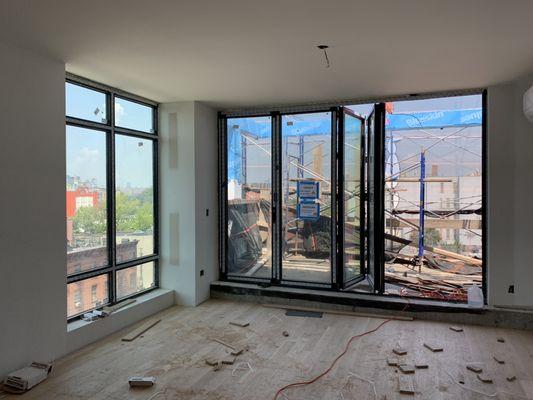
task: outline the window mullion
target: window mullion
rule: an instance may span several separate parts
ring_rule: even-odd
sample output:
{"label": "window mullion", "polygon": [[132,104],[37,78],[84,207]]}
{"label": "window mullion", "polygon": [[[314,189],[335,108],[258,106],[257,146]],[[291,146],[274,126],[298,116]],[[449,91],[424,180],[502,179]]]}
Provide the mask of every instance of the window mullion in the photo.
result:
{"label": "window mullion", "polygon": [[108,160],[107,172],[108,176],[108,202],[109,210],[108,215],[109,237],[109,243],[108,247],[111,267],[110,275],[108,280],[109,286],[110,302],[112,303],[116,302],[116,250],[116,221],[115,198],[115,132],[114,93],[111,93],[109,97],[109,112],[111,124],[111,130],[109,133],[109,138],[108,145],[109,147],[107,156]]}

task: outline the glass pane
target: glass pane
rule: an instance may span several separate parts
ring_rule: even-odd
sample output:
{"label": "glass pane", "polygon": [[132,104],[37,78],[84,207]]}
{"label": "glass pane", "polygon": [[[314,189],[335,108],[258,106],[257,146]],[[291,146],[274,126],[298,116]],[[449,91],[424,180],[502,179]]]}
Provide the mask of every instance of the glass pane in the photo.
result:
{"label": "glass pane", "polygon": [[117,97],[115,99],[115,125],[121,127],[140,131],[154,133],[153,126],[154,128],[153,119],[153,111],[152,107],[144,105],[121,98]]}
{"label": "glass pane", "polygon": [[139,292],[155,287],[155,267],[154,262],[147,263],[123,269],[116,272],[116,280],[117,300]]}
{"label": "glass pane", "polygon": [[269,278],[271,277],[272,259],[271,239],[272,235],[271,208],[271,117],[252,117],[244,118],[228,119],[227,126],[228,135],[227,139],[228,163],[227,171],[228,185],[228,228],[228,252],[227,265],[229,274]]}
{"label": "glass pane", "polygon": [[78,85],[67,82],[66,85],[66,115],[70,117],[78,118],[100,123],[107,123],[107,119],[106,94],[98,91],[89,89]]}
{"label": "glass pane", "polygon": [[107,224],[106,161],[106,133],[101,131],[87,129],[66,125],[66,209],[67,231],[67,274],[69,275],[98,268],[108,264],[107,232]]}
{"label": "glass pane", "polygon": [[153,144],[151,140],[143,139],[121,135],[116,135],[115,140],[116,206],[116,262],[118,263],[153,254],[154,250],[154,216],[153,169]]}
{"label": "glass pane", "polygon": [[[385,231],[388,235],[385,245],[386,263],[386,293],[454,301],[467,301],[467,287],[482,284],[482,150],[482,95],[470,95],[388,103],[385,136]],[[424,285],[411,284],[417,280],[424,280]]]}
{"label": "glass pane", "polygon": [[[331,172],[331,113],[313,113],[282,116],[282,146],[281,151],[282,175],[282,279],[288,280],[329,283],[331,282]],[[306,196],[302,195],[304,185]]]}
{"label": "glass pane", "polygon": [[108,274],[98,276],[73,283],[67,284],[67,318],[84,312],[91,309],[104,305],[108,303]]}
{"label": "glass pane", "polygon": [[359,275],[361,271],[360,267],[362,255],[360,249],[360,231],[361,201],[360,192],[362,188],[361,175],[361,146],[362,120],[350,115],[345,114],[344,145],[344,177],[345,181],[344,206],[344,280],[347,281]]}

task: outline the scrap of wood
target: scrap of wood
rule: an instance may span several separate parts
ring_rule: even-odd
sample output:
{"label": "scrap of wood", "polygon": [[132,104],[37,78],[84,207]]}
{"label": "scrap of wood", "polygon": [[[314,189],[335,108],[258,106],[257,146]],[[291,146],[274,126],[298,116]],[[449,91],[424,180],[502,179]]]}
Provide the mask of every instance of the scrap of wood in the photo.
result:
{"label": "scrap of wood", "polygon": [[429,365],[428,364],[424,362],[418,361],[419,362],[415,362],[415,368],[420,369],[428,369],[429,367]]}
{"label": "scrap of wood", "polygon": [[229,324],[234,325],[240,327],[246,327],[250,325],[250,323],[248,322],[232,321],[230,321]]}
{"label": "scrap of wood", "polygon": [[438,345],[433,343],[429,343],[425,342],[424,345],[427,348],[433,352],[442,352],[444,348]]}
{"label": "scrap of wood", "polygon": [[450,326],[449,329],[456,332],[463,332],[463,328],[458,326]]}
{"label": "scrap of wood", "polygon": [[224,359],[222,361],[221,360],[222,364],[229,365],[233,365],[235,363],[236,359],[236,357],[231,357]]}
{"label": "scrap of wood", "polygon": [[213,371],[218,371],[221,367],[221,363],[219,362],[217,362],[216,365],[213,366]]}
{"label": "scrap of wood", "polygon": [[507,376],[506,379],[507,381],[512,382],[516,380],[516,376],[514,375],[510,376]]}
{"label": "scrap of wood", "polygon": [[398,358],[394,357],[388,357],[387,360],[387,364],[390,366],[397,366],[399,365],[399,361]]}
{"label": "scrap of wood", "polygon": [[480,373],[484,370],[479,366],[474,364],[468,364],[466,367],[467,369],[476,373]]}
{"label": "scrap of wood", "polygon": [[231,352],[230,354],[234,356],[238,356],[242,354],[244,351],[244,349],[236,349],[232,351]]}
{"label": "scrap of wood", "polygon": [[283,331],[282,334],[284,337],[288,337],[289,335],[290,334],[286,331]]}
{"label": "scrap of wood", "polygon": [[229,348],[233,351],[231,352],[237,351],[236,347],[233,346],[217,338],[213,338],[212,340]]}
{"label": "scrap of wood", "polygon": [[405,394],[415,394],[413,378],[410,376],[400,375],[398,376],[399,388],[399,392]]}
{"label": "scrap of wood", "polygon": [[405,321],[412,321],[415,319],[412,317],[391,315],[393,316],[368,313],[353,312],[347,311],[335,310],[319,309],[307,307],[301,307],[289,306],[270,304],[262,304],[263,307],[281,309],[288,309],[292,310],[325,313],[327,314],[348,316],[387,319]]}
{"label": "scrap of wood", "polygon": [[400,355],[405,355],[407,354],[407,350],[404,350],[406,349],[399,347],[397,347],[393,349],[393,352],[396,354],[402,356]]}
{"label": "scrap of wood", "polygon": [[493,382],[492,378],[488,375],[484,373],[481,373],[477,375],[477,376],[479,380],[485,383],[493,383]]}
{"label": "scrap of wood", "polygon": [[122,308],[135,302],[136,302],[136,299],[128,299],[114,305],[110,306],[106,306],[102,308],[103,314],[104,312],[107,316],[114,312]]}
{"label": "scrap of wood", "polygon": [[497,363],[501,364],[505,364],[505,360],[498,356],[493,356],[493,358]]}
{"label": "scrap of wood", "polygon": [[465,378],[463,374],[459,372],[457,378],[459,383],[461,384],[465,384]]}
{"label": "scrap of wood", "polygon": [[138,328],[132,331],[124,337],[123,336],[122,341],[126,341],[129,342],[134,340],[143,334],[161,321],[161,319],[156,319],[158,320],[153,320],[149,321],[142,325]]}
{"label": "scrap of wood", "polygon": [[505,339],[502,337],[498,337],[497,340],[498,342],[503,343],[505,342]]}
{"label": "scrap of wood", "polygon": [[214,366],[218,364],[218,360],[214,359],[207,358],[209,359],[205,359],[205,363],[210,366]]}
{"label": "scrap of wood", "polygon": [[414,374],[415,372],[415,368],[413,365],[409,364],[400,364],[399,367],[400,371],[404,373],[405,374]]}

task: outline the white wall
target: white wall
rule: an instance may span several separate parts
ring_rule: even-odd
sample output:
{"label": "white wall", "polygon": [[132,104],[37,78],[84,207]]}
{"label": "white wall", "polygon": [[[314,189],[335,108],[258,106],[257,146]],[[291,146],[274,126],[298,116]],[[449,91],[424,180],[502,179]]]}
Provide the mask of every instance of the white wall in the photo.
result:
{"label": "white wall", "polygon": [[[506,305],[533,306],[533,264],[531,255],[533,239],[533,188],[532,184],[533,156],[533,124],[527,121],[522,110],[522,98],[525,91],[533,85],[533,75],[512,82],[490,87],[488,92],[488,251],[489,303],[493,305]],[[508,293],[509,285],[515,285],[515,294]]]}
{"label": "white wall", "polygon": [[65,126],[64,85],[65,73],[64,64],[35,54],[0,43],[0,136],[2,140],[0,149],[0,372],[1,376],[34,360],[51,360],[64,352],[66,337],[66,264],[65,189]]}
{"label": "white wall", "polygon": [[[218,279],[218,147],[217,112],[203,103],[195,102],[195,165],[196,187],[196,219],[195,223],[196,235],[196,261],[197,269],[205,271],[203,276],[197,274],[196,289],[196,303],[198,304],[208,299],[210,294],[210,282]],[[207,216],[206,210],[210,211]]]}
{"label": "white wall", "polygon": [[[180,102],[160,105],[159,112],[160,156],[160,193],[161,205],[160,209],[161,227],[161,287],[175,290],[177,303],[185,305],[197,305],[209,297],[209,283],[218,278],[217,221],[217,125],[216,112],[206,105],[196,102]],[[209,216],[204,212],[209,207]],[[204,270],[204,276],[200,275],[200,270]]]}

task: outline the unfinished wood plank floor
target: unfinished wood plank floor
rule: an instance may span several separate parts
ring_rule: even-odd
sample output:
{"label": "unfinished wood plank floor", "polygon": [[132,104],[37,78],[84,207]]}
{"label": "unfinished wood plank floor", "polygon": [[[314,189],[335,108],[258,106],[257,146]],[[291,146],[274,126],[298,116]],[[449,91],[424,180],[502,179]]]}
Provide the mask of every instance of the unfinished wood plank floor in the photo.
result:
{"label": "unfinished wood plank floor", "polygon": [[[24,399],[92,399],[148,399],[157,392],[164,391],[152,399],[270,400],[281,386],[313,377],[324,371],[342,350],[350,337],[376,327],[383,320],[372,318],[325,314],[320,318],[286,317],[284,311],[247,303],[211,300],[195,308],[174,307],[153,317],[163,320],[133,342],[122,342],[120,338],[136,327],[126,329],[57,361],[50,378],[24,395],[6,397]],[[499,399],[533,399],[533,332],[463,325],[464,332],[455,332],[449,329],[449,324],[417,320],[413,321],[393,321],[386,324],[378,331],[354,341],[348,352],[327,376],[308,386],[288,389],[279,399],[333,399],[484,399],[488,396],[466,389],[473,389]],[[430,368],[418,369],[408,377],[412,379],[415,394],[400,394],[398,385],[399,369],[386,364],[395,346],[401,346],[409,352],[398,359],[411,364],[426,363]],[[249,350],[238,356],[234,365],[224,365],[217,371],[205,363],[206,358],[223,360],[231,350],[211,340],[216,337],[239,348],[248,346]],[[133,376],[155,376],[157,380],[155,387],[142,389],[129,389],[127,379]],[[493,384],[482,383],[465,365],[479,362],[485,373],[493,377]],[[439,343],[445,351],[435,353],[422,346],[424,342]],[[251,322],[249,326],[242,328],[228,323],[235,320]],[[496,355],[506,360],[500,365],[492,358]],[[506,376],[516,375],[515,382],[507,382]],[[464,386],[453,382],[464,377]],[[497,337],[505,337],[505,343],[498,343]],[[376,396],[368,380],[375,383]],[[238,362],[249,362],[251,369]]]}

